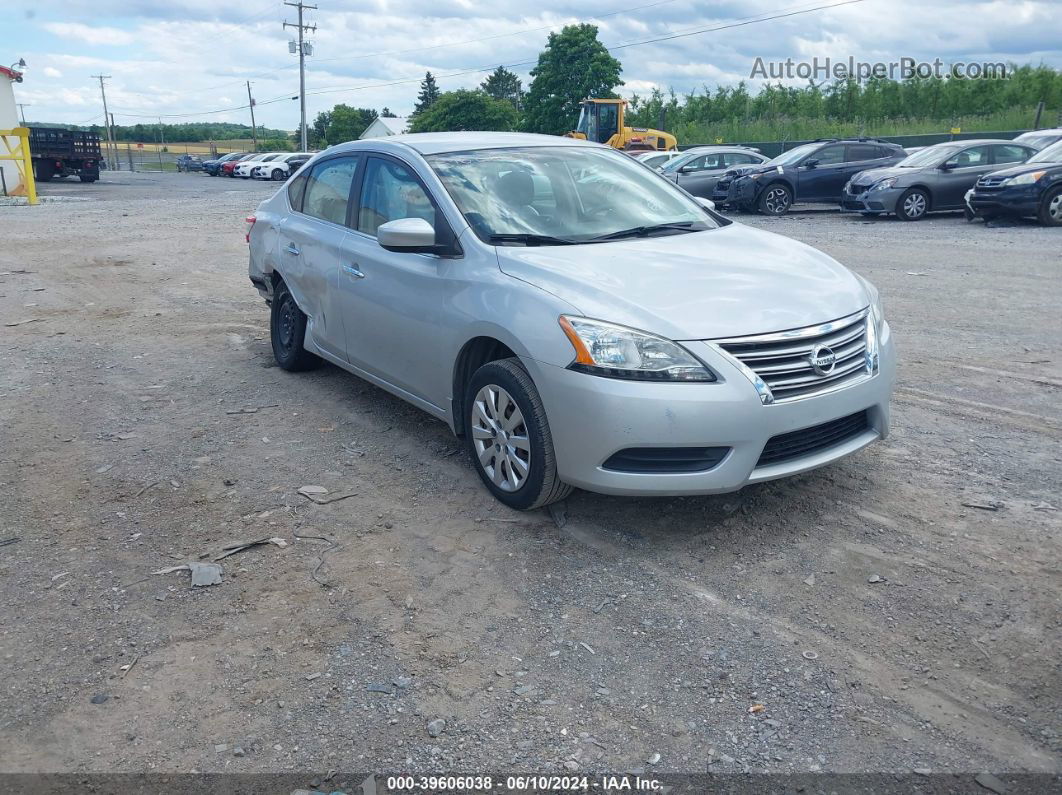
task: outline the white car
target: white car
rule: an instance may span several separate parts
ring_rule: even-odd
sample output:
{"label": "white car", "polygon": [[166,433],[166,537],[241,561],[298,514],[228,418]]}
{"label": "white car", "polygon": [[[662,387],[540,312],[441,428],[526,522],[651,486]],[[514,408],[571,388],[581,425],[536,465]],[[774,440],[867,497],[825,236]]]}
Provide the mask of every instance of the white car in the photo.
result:
{"label": "white car", "polygon": [[658,170],[673,159],[684,155],[686,153],[676,150],[668,151],[653,151],[641,153],[634,156],[636,160],[649,167]]}
{"label": "white car", "polygon": [[233,172],[233,176],[240,177],[245,179],[250,178],[252,169],[264,163],[281,156],[286,153],[273,152],[271,153],[263,153],[253,158],[241,161],[236,166]]}
{"label": "white car", "polygon": [[254,164],[250,174],[253,179],[272,180],[276,181],[285,180],[308,160],[313,157],[312,153],[300,153],[283,154],[272,160]]}

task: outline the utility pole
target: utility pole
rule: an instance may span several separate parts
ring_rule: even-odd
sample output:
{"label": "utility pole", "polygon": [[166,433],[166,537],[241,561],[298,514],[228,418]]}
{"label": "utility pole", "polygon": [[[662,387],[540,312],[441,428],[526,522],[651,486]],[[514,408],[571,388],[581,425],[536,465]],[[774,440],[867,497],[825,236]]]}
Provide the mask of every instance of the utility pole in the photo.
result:
{"label": "utility pole", "polygon": [[25,123],[24,107],[31,106],[31,103],[17,103],[20,113],[22,126],[25,126],[26,122]]}
{"label": "utility pole", "polygon": [[253,151],[257,152],[257,136],[254,112],[255,101],[252,96],[250,82],[247,80],[247,89],[252,126],[252,131]]}
{"label": "utility pole", "polygon": [[296,8],[298,12],[298,23],[294,24],[286,22],[282,23],[284,28],[290,27],[298,29],[298,43],[297,50],[299,58],[300,88],[299,92],[300,102],[300,135],[301,151],[308,151],[307,138],[305,92],[305,62],[306,46],[304,42],[304,30],[316,31],[316,25],[310,26],[303,23],[303,13],[305,9],[316,10],[318,6],[305,4],[300,0],[289,2],[285,0],[284,4]]}
{"label": "utility pole", "polygon": [[[116,164],[116,170],[120,170],[119,159],[119,149],[117,141],[114,136],[114,129],[115,125],[113,113],[108,116],[109,123],[108,132],[112,143],[114,160]],[[130,171],[132,171],[132,165],[130,159]],[[127,150],[129,145],[127,144]]]}
{"label": "utility pole", "polygon": [[99,80],[104,109],[105,125],[107,129],[108,143],[108,152],[109,168],[115,170],[117,169],[113,137],[111,117],[108,111],[105,92],[104,80],[112,78],[111,76],[101,74],[92,76]]}

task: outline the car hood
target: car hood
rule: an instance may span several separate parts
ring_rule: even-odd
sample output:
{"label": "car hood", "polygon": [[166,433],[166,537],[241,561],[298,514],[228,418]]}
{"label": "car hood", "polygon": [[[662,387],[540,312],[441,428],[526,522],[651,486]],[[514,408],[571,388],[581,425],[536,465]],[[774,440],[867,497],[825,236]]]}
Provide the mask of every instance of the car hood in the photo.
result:
{"label": "car hood", "polygon": [[501,271],[545,290],[572,305],[582,315],[648,331],[676,340],[710,339],[780,331],[822,323],[856,312],[870,303],[860,279],[824,253],[786,237],[733,223],[718,229],[695,233],[570,246],[497,247]]}
{"label": "car hood", "polygon": [[851,181],[858,184],[872,184],[884,179],[893,177],[901,179],[922,174],[927,170],[934,170],[931,168],[899,168],[894,166],[866,170],[859,172],[852,177]]}
{"label": "car hood", "polygon": [[1043,170],[1062,169],[1062,163],[1040,162],[1033,162],[1014,165],[997,171],[992,172],[986,176],[995,177],[1012,177]]}

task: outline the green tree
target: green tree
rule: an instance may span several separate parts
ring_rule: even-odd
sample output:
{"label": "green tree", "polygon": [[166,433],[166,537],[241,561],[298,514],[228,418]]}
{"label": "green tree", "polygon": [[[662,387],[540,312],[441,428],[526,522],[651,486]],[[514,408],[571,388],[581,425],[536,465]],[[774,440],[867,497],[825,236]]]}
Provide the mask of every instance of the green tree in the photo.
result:
{"label": "green tree", "polygon": [[[323,148],[328,145],[327,136],[328,127],[331,125],[332,113],[329,111],[322,111],[317,114],[308,130],[308,144],[314,148]],[[297,132],[294,137],[299,140],[299,135]]]}
{"label": "green tree", "polygon": [[418,132],[474,130],[511,131],[518,125],[518,114],[510,102],[493,98],[482,91],[462,90],[443,93],[430,108],[416,115],[411,123],[410,132]]}
{"label": "green tree", "polygon": [[537,64],[531,71],[532,81],[524,102],[524,127],[527,131],[559,135],[573,128],[577,120],[580,102],[587,97],[600,98],[611,97],[616,86],[623,84],[620,78],[622,67],[598,39],[596,26],[588,24],[565,26],[560,33],[550,33],[545,50],[540,53]]}
{"label": "green tree", "polygon": [[389,108],[385,106],[380,113],[380,118],[397,118],[396,114],[393,113]]}
{"label": "green tree", "polygon": [[524,94],[521,82],[516,74],[508,70],[503,66],[498,66],[483,82],[480,87],[483,92],[495,99],[508,101],[519,111],[522,105]]}
{"label": "green tree", "polygon": [[414,108],[413,114],[414,116],[423,112],[430,108],[440,98],[440,93],[435,78],[429,70],[425,77],[421,82],[417,101]]}
{"label": "green tree", "polygon": [[356,140],[377,117],[376,110],[365,108],[354,108],[344,104],[339,104],[332,109],[326,130],[325,139],[328,145],[333,145],[347,141]]}

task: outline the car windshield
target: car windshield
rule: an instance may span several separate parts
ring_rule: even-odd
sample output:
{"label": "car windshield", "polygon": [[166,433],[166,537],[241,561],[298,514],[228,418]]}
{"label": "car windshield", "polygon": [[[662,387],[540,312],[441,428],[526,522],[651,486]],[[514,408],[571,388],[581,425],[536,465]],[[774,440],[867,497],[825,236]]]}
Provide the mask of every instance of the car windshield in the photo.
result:
{"label": "car windshield", "polygon": [[956,146],[948,146],[944,147],[930,146],[911,155],[898,163],[896,167],[905,168],[917,168],[934,165],[945,160],[958,151],[962,147]]}
{"label": "car windshield", "polygon": [[1034,155],[1026,162],[1031,163],[1062,163],[1062,141],[1059,141],[1054,144],[1042,150]]}
{"label": "car windshield", "polygon": [[720,225],[712,215],[681,190],[623,154],[611,150],[577,146],[552,146],[445,153],[426,157],[475,233],[486,242],[514,245],[554,245],[591,242],[659,234],[678,234],[715,228]]}
{"label": "car windshield", "polygon": [[793,163],[799,160],[817,150],[819,144],[806,144],[780,154],[763,165],[785,165]]}
{"label": "car windshield", "polygon": [[672,159],[662,167],[661,171],[665,173],[673,173],[677,172],[679,168],[688,163],[699,155],[699,152],[694,151]]}

